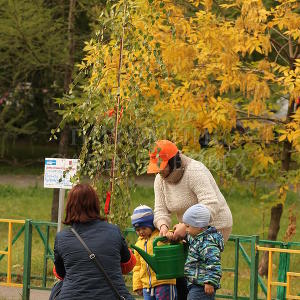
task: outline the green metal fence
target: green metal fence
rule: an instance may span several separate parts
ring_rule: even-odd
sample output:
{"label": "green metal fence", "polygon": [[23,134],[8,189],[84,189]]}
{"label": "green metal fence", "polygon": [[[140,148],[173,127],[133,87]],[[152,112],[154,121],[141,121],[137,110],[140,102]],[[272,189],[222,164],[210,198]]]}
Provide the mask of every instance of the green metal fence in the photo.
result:
{"label": "green metal fence", "polygon": [[[228,268],[223,268],[223,272],[229,272],[233,273],[233,289],[230,295],[217,294],[215,298],[234,299],[247,299],[254,300],[258,299],[258,290],[259,288],[266,297],[267,289],[263,279],[258,274],[259,253],[256,249],[256,245],[263,246],[273,246],[288,249],[295,247],[300,247],[300,243],[291,242],[287,243],[277,241],[259,240],[259,236],[251,236],[231,235],[228,242],[234,245],[234,256],[232,256],[232,267]],[[22,227],[13,239],[13,245],[24,231],[24,257],[23,280],[23,300],[28,300],[30,296],[30,289],[38,289],[49,290],[49,284],[54,282],[54,276],[47,276],[48,270],[48,260],[53,261],[53,245],[49,243],[50,235],[53,240],[57,227],[57,223],[26,220],[24,227]],[[43,262],[42,269],[43,271],[41,276],[33,276],[31,271],[32,251],[34,246],[33,241],[33,232],[37,233],[43,245]],[[239,270],[241,258],[245,261],[249,268],[250,272],[249,289],[251,294],[247,297],[239,296]],[[286,272],[288,272],[290,267],[290,254],[286,253],[281,253],[279,259],[278,282],[286,282]],[[124,230],[124,235],[133,243],[136,239],[135,231],[131,228]],[[284,300],[286,291],[284,287],[277,287],[277,299]],[[3,258],[0,255],[0,261]],[[51,233],[51,229],[55,232]]]}
{"label": "green metal fence", "polygon": [[[29,300],[30,294],[30,289],[43,289],[47,290],[47,281],[53,279],[47,277],[48,263],[49,258],[53,261],[54,258],[52,248],[49,244],[50,228],[57,228],[57,223],[26,220],[25,227],[24,255],[24,261],[23,284],[23,293],[22,300]],[[39,287],[31,284],[32,277],[31,274],[32,247],[32,237],[33,229],[35,229],[43,243],[44,248],[43,261],[43,269],[42,278],[38,277],[35,279],[41,279],[42,283]]]}

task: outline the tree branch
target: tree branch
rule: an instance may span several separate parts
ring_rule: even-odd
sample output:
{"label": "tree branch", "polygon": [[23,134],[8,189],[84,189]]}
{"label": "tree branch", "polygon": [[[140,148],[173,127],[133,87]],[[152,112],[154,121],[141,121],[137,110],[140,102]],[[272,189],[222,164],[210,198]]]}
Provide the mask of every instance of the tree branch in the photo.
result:
{"label": "tree branch", "polygon": [[280,120],[266,117],[256,116],[251,116],[249,117],[243,117],[235,119],[237,120],[262,120],[269,121],[274,123],[278,123],[285,124],[285,122]]}
{"label": "tree branch", "polygon": [[299,45],[298,43],[295,49],[295,51],[293,57],[296,59],[298,55],[299,49]]}
{"label": "tree branch", "polygon": [[[280,53],[284,48],[285,47],[288,45],[288,42],[286,43],[280,48],[278,52],[276,50],[276,49],[274,46],[275,50],[277,53],[277,55],[275,59],[275,62],[277,62],[278,57],[280,54]],[[283,58],[282,56],[281,58]]]}
{"label": "tree branch", "polygon": [[[271,44],[277,53],[279,57],[280,56],[288,65],[290,64],[289,61],[285,60],[287,59],[283,57],[277,49],[275,45],[279,46],[280,47],[282,46],[278,44],[275,40],[271,39],[270,38]],[[283,47],[282,51],[283,49],[286,54],[288,58],[289,57],[287,52],[286,52],[284,48]]]}
{"label": "tree branch", "polygon": [[116,112],[114,130],[114,151],[112,159],[112,163],[110,173],[110,184],[111,202],[110,207],[112,207],[112,202],[114,195],[115,173],[115,168],[117,152],[118,136],[119,114],[120,104],[121,98],[120,94],[121,84],[121,77],[123,62],[123,55],[124,41],[125,35],[126,19],[127,7],[127,3],[124,3],[123,13],[122,28],[122,32],[120,37],[119,58],[119,62],[117,76],[117,85],[118,85],[116,98],[117,102],[116,107]]}
{"label": "tree branch", "polygon": [[293,49],[291,37],[289,36],[288,44],[289,48],[289,56],[290,58],[294,58],[293,53]]}
{"label": "tree branch", "polygon": [[278,34],[284,39],[288,41],[289,40],[288,37],[287,37],[278,30],[274,28],[272,28],[270,29],[274,31]]}
{"label": "tree branch", "polygon": [[244,114],[250,117],[245,117],[237,119],[237,120],[246,119],[258,119],[270,121],[276,123],[286,124],[286,121],[283,121],[279,119],[276,119],[268,117],[261,116],[257,116],[253,114],[240,110],[237,109],[236,111],[239,113]]}

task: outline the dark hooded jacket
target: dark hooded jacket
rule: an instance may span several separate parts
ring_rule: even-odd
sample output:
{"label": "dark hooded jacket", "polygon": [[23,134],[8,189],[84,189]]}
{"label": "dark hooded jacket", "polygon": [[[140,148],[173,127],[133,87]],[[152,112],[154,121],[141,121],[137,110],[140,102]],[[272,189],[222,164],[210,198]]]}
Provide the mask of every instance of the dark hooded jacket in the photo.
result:
{"label": "dark hooded jacket", "polygon": [[[61,291],[57,299],[66,300],[113,300],[118,298],[107,282],[104,276],[89,257],[87,251],[77,239],[69,228],[57,233],[54,248],[54,262],[57,274],[64,279]],[[96,220],[86,223],[72,224],[75,229],[103,266],[120,295],[128,299],[134,299],[128,291],[125,285],[121,269],[121,264],[130,260],[130,253],[126,243],[118,227],[101,220]]]}

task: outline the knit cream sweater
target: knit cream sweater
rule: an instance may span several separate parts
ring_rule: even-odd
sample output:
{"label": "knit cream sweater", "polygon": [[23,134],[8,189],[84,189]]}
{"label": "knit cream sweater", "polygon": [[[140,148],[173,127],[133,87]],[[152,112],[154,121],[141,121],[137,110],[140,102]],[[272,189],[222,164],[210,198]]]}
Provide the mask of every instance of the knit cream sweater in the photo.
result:
{"label": "knit cream sweater", "polygon": [[171,214],[175,213],[179,222],[182,222],[182,217],[185,211],[194,204],[201,203],[207,206],[211,213],[211,218],[210,225],[215,226],[217,229],[228,228],[232,227],[232,217],[231,212],[224,197],[220,191],[210,171],[200,162],[190,159],[185,169],[182,177],[180,181],[176,183],[170,183],[165,180],[157,173],[154,184],[155,198],[154,220],[154,224],[158,229],[163,223],[171,227]]}

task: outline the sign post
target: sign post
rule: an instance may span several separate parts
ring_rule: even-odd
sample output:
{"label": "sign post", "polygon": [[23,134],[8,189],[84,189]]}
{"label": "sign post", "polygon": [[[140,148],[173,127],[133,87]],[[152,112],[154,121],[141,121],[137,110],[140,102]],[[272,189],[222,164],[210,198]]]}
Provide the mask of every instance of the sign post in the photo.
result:
{"label": "sign post", "polygon": [[64,210],[64,198],[66,189],[71,189],[73,185],[71,181],[72,177],[76,174],[78,167],[78,159],[73,159],[51,158],[45,158],[44,186],[46,188],[59,188],[59,200],[58,219],[58,223],[57,232],[61,231],[62,227],[62,222]]}
{"label": "sign post", "polygon": [[62,224],[64,209],[64,201],[65,193],[65,189],[61,189],[60,187],[59,192],[59,200],[58,217],[58,221],[57,232],[60,232],[62,228]]}

